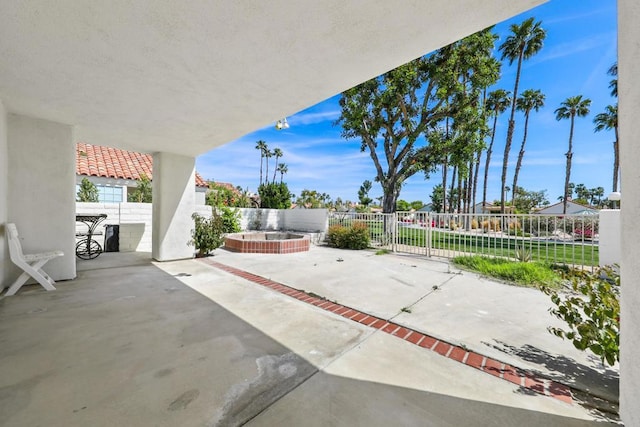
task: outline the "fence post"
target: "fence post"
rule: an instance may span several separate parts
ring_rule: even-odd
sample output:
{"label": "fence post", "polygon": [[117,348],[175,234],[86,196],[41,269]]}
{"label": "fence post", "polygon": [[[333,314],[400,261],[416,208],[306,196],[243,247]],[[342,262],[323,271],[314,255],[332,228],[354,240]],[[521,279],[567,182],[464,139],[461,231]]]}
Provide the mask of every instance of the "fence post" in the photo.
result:
{"label": "fence post", "polygon": [[431,214],[431,212],[427,212],[426,219],[426,224],[425,244],[425,248],[426,256],[431,257],[431,246],[432,246],[431,242],[432,228],[433,220]]}

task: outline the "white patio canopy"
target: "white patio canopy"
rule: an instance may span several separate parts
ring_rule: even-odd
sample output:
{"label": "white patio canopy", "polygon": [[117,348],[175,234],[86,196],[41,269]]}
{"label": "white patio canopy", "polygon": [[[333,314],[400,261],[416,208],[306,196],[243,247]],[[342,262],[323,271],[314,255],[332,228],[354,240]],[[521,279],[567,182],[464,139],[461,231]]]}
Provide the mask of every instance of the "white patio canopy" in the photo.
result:
{"label": "white patio canopy", "polygon": [[[24,238],[25,251],[36,252],[61,248],[66,256],[50,262],[50,273],[56,280],[75,278],[74,239],[74,143],[80,141],[154,153],[154,180],[153,257],[161,261],[190,257],[193,251],[187,245],[191,223],[195,156],[316,103],[437,48],[538,5],[544,0],[442,0],[393,2],[377,0],[175,2],[170,0],[96,2],[76,0],[40,1],[0,0],[0,172],[0,223],[15,222]],[[620,40],[621,139],[630,143],[622,148],[624,208],[637,213],[631,194],[640,183],[640,177],[631,176],[632,164],[640,162],[640,155],[631,142],[639,125],[630,120],[640,103],[639,92],[625,76],[640,75],[639,30],[634,25],[640,18],[639,6],[632,0],[620,0]],[[631,257],[640,254],[640,228],[634,223],[635,230],[625,235],[623,252],[630,262],[623,266],[623,274],[640,272]],[[0,232],[0,256],[3,288],[17,272],[9,264],[6,237]],[[623,371],[624,401],[633,402],[631,383],[640,381],[640,369],[629,364]],[[639,330],[640,314],[623,311],[623,326]],[[630,334],[625,351],[640,350],[640,339]],[[640,290],[622,295],[630,304],[640,300]],[[625,421],[633,426],[640,423],[629,407]]]}

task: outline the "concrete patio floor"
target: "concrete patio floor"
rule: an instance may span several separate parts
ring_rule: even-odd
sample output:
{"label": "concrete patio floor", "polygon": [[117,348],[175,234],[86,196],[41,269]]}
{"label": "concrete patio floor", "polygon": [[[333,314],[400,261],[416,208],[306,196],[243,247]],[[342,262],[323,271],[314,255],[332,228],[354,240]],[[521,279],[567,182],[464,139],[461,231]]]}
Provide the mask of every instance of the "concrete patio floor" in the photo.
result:
{"label": "concrete patio floor", "polygon": [[[543,396],[390,335],[297,300],[195,260],[154,264],[148,254],[106,253],[94,260],[78,262],[78,279],[57,283],[58,291],[46,292],[35,286],[24,287],[17,295],[0,300],[0,426],[73,426],[98,425],[157,426],[248,425],[263,426],[370,426],[549,425],[560,426],[607,425],[607,418],[578,405]],[[535,291],[493,283],[469,273],[459,274],[444,263],[424,259],[313,247],[309,253],[282,255],[233,254],[219,249],[212,260],[308,291],[466,347],[524,369],[538,371],[604,394],[617,395],[616,371],[600,369],[598,363],[545,331],[553,322]]]}

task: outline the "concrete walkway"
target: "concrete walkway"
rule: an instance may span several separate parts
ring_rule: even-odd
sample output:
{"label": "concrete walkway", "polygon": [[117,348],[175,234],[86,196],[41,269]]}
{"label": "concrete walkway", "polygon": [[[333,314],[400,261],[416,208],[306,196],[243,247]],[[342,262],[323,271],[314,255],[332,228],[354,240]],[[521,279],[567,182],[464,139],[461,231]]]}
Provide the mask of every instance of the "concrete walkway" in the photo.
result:
{"label": "concrete walkway", "polygon": [[[14,426],[36,425],[59,426],[110,425],[146,426],[253,425],[260,426],[517,425],[581,426],[606,420],[580,406],[537,394],[404,340],[285,295],[196,260],[154,264],[134,256],[131,267],[119,261],[128,254],[103,254],[92,264],[85,264],[75,281],[59,282],[57,292],[45,292],[35,287],[0,300],[0,425]],[[589,360],[543,343],[549,321],[544,321],[540,340],[527,339],[517,313],[524,310],[522,301],[494,305],[516,307],[512,318],[498,310],[460,314],[463,300],[474,297],[460,288],[470,276],[478,285],[510,290],[500,298],[506,302],[513,288],[477,279],[468,273],[456,274],[445,264],[391,255],[376,256],[369,252],[347,252],[315,247],[308,253],[282,256],[234,254],[219,250],[212,260],[317,294],[434,335],[496,353],[508,363],[524,363],[560,375],[547,355],[562,354],[577,367],[595,372],[598,366]],[[526,344],[541,351],[536,357],[523,357]],[[459,325],[450,332],[442,323]],[[491,300],[484,286],[480,294]],[[460,289],[456,295],[447,290]]]}

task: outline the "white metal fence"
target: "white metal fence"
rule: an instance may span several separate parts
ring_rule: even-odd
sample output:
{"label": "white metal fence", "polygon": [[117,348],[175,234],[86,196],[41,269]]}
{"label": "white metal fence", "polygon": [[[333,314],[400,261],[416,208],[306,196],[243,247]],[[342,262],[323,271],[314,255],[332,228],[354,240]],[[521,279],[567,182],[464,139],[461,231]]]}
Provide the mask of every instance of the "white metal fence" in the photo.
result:
{"label": "white metal fence", "polygon": [[526,260],[534,260],[579,267],[594,267],[598,265],[599,215],[572,215],[506,214],[502,215],[448,214],[417,212],[398,212],[391,214],[351,213],[332,212],[329,219],[329,225],[341,224],[347,226],[355,222],[367,223],[372,245],[398,252],[452,258],[462,255],[481,255]]}

